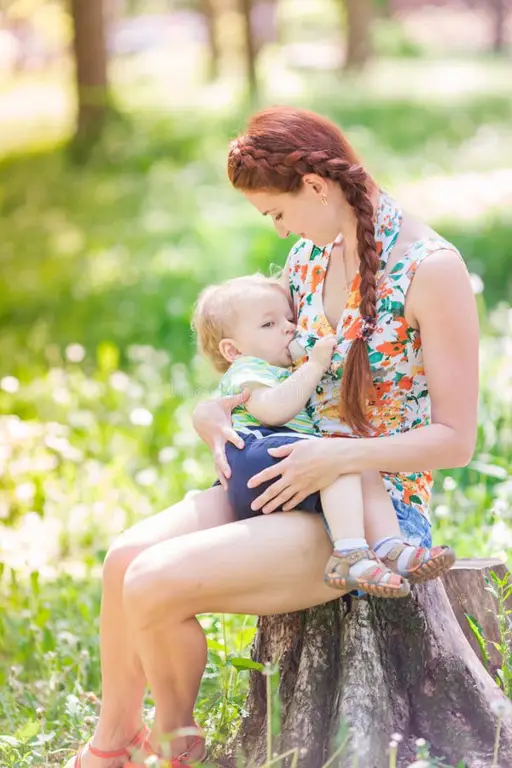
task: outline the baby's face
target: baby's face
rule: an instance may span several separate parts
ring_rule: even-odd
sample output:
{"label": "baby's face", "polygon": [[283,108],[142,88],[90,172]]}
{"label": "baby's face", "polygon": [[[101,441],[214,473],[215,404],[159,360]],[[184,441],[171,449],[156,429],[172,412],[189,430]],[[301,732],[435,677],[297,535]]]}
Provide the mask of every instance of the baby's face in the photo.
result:
{"label": "baby's face", "polygon": [[258,357],[265,360],[274,366],[289,367],[293,359],[288,348],[295,335],[295,324],[292,310],[287,297],[283,291],[276,287],[258,287],[249,291],[237,313],[237,319],[236,330],[232,337],[241,354]]}

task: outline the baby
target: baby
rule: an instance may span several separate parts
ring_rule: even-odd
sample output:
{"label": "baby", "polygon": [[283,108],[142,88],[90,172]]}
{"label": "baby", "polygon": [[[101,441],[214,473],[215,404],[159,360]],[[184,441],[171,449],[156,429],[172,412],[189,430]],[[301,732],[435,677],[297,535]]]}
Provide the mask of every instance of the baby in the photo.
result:
{"label": "baby", "polygon": [[[206,288],[198,298],[193,318],[199,349],[223,375],[219,387],[220,395],[233,395],[245,389],[250,391],[249,401],[233,410],[233,426],[245,441],[242,451],[229,443],[225,447],[232,474],[228,482],[228,497],[238,519],[245,519],[262,513],[251,509],[251,504],[271,482],[249,490],[246,483],[251,477],[280,460],[270,456],[267,449],[302,439],[318,439],[319,435],[306,408],[309,399],[329,367],[336,340],[333,335],[320,338],[310,352],[308,360],[292,373],[289,369],[292,363],[290,348],[295,336],[295,322],[288,295],[278,280],[258,274],[237,278]],[[325,582],[331,587],[345,591],[358,590],[381,597],[404,597],[410,592],[409,581],[417,583],[436,577],[453,565],[455,558],[453,551],[445,546],[428,549],[403,542],[396,513],[379,473],[375,472],[362,475],[343,474],[328,487],[309,496],[297,505],[300,510],[323,512],[333,543],[333,551],[325,570]]]}

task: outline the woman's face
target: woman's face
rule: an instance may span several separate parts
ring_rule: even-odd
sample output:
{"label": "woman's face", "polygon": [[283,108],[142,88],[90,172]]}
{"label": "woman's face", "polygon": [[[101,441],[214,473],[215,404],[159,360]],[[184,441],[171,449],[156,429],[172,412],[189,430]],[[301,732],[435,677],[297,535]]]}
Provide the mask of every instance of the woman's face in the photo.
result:
{"label": "woman's face", "polygon": [[[295,193],[288,193],[265,191],[243,191],[244,196],[260,213],[271,217],[278,235],[284,238],[292,234],[310,240],[321,248],[334,241],[340,231],[339,223],[339,210],[341,191],[338,186],[318,176],[312,174],[305,177],[301,189]],[[327,202],[322,204],[322,198]]]}

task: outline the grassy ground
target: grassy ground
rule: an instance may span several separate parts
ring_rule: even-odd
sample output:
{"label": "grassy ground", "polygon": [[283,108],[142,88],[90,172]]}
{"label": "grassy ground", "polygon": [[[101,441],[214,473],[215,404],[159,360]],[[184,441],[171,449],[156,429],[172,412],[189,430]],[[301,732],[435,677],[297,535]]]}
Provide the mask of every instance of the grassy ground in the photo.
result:
{"label": "grassy ground", "polygon": [[[100,690],[97,641],[100,565],[107,545],[124,526],[179,499],[187,491],[206,486],[214,478],[209,458],[190,428],[190,412],[195,401],[213,388],[215,379],[195,354],[189,326],[191,304],[204,283],[283,262],[291,243],[281,241],[228,186],[224,169],[227,140],[242,126],[245,109],[235,106],[155,112],[146,96],[146,109],[111,125],[104,145],[86,167],[69,166],[64,149],[36,141],[2,163],[0,269],[1,310],[0,365],[1,452],[0,539],[0,765],[18,767],[56,764],[92,729],[98,702],[86,692]],[[310,76],[291,75],[301,86],[294,101],[331,115],[344,127],[377,179],[427,218],[460,247],[472,271],[484,280],[478,298],[482,322],[482,388],[478,447],[471,467],[439,474],[433,512],[435,539],[452,543],[461,556],[508,556],[510,549],[512,414],[512,311],[506,304],[511,225],[510,210],[496,194],[496,175],[511,139],[512,104],[506,92],[483,93],[487,63],[468,83],[456,100],[428,89],[429,74],[415,62],[408,91],[397,64],[395,83],[384,67],[378,95],[371,79],[343,83],[323,75],[313,96]],[[239,670],[255,628],[252,618],[206,616],[210,659],[198,706],[199,721],[222,739],[242,707],[247,671]],[[441,213],[430,201],[433,178],[438,201],[453,174],[470,174],[474,184],[460,188],[467,204],[460,211],[449,198]]]}

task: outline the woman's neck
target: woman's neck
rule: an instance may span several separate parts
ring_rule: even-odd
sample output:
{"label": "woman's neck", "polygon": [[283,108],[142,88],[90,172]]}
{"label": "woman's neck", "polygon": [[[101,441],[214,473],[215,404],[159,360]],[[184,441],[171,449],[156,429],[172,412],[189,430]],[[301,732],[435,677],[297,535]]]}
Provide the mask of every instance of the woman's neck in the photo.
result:
{"label": "woman's neck", "polygon": [[[343,194],[340,205],[340,230],[344,243],[343,254],[347,272],[352,276],[359,270],[359,262],[357,232],[357,216],[353,208],[347,201]],[[377,187],[373,186],[370,196],[373,209],[375,210],[378,204],[380,193]],[[339,249],[340,254],[342,249]],[[334,251],[339,250],[335,248]]]}

